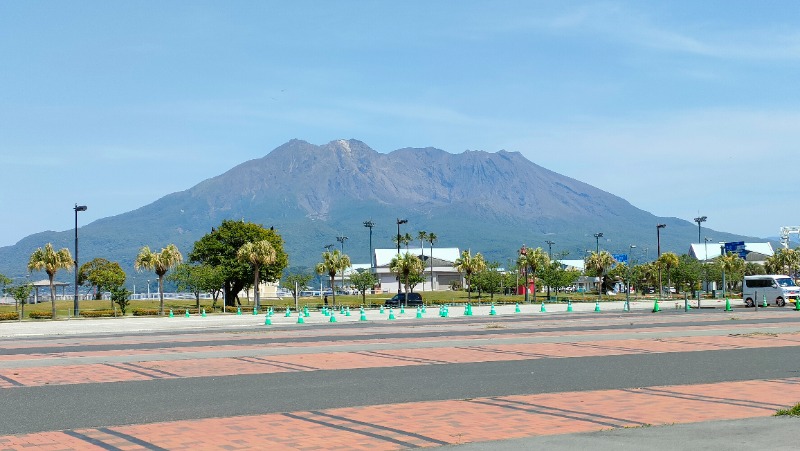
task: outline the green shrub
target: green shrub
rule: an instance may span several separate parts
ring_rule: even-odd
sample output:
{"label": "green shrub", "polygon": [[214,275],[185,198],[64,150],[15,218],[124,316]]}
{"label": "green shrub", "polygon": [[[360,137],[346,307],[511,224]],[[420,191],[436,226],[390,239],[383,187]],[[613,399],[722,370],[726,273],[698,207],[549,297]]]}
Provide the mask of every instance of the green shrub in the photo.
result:
{"label": "green shrub", "polygon": [[52,319],[52,313],[50,312],[38,311],[33,311],[29,313],[29,318],[36,319]]}
{"label": "green shrub", "polygon": [[775,416],[800,416],[800,403],[799,403],[788,409],[784,409],[778,410],[775,414]]}
{"label": "green shrub", "polygon": [[4,313],[0,313],[0,321],[9,320],[18,320],[20,315],[16,312],[2,312]]}
{"label": "green shrub", "polygon": [[92,310],[80,311],[80,316],[88,318],[105,317],[115,317],[115,310],[105,309],[103,310]]}
{"label": "green shrub", "polygon": [[237,309],[240,308],[243,313],[245,312],[252,313],[254,307],[250,306],[243,306],[239,307],[235,306],[225,306],[225,311],[229,313],[237,313]]}
{"label": "green shrub", "polygon": [[159,309],[151,309],[137,308],[132,310],[133,317],[134,316],[158,316],[159,314]]}

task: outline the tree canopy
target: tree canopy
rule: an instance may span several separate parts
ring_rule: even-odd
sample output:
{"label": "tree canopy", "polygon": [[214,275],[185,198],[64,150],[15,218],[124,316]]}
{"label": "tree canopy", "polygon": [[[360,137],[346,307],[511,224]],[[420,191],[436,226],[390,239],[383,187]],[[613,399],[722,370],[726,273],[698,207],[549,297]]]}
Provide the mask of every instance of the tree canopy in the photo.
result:
{"label": "tree canopy", "polygon": [[117,262],[111,262],[102,258],[96,258],[84,264],[80,267],[78,274],[78,284],[83,285],[88,283],[91,286],[96,288],[95,299],[101,299],[103,291],[110,291],[114,288],[120,287],[125,284],[126,274]]}
{"label": "tree canopy", "polygon": [[229,220],[223,220],[220,226],[204,236],[194,244],[194,248],[189,255],[190,261],[202,263],[221,270],[224,282],[227,303],[232,305],[234,299],[247,285],[252,284],[255,276],[255,268],[249,262],[240,260],[237,256],[239,250],[245,243],[267,240],[275,251],[275,261],[270,264],[259,266],[259,279],[273,282],[280,279],[283,271],[288,265],[288,257],[284,250],[282,237],[272,228],[268,229],[259,224],[249,222]]}

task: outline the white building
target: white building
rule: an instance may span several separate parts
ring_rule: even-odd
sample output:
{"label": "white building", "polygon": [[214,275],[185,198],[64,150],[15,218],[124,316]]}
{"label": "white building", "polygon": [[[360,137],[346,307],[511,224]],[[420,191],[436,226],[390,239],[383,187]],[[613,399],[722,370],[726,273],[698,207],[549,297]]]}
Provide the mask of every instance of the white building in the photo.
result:
{"label": "white building", "polygon": [[[720,256],[724,250],[721,244],[716,242],[710,242],[706,243],[694,243],[690,244],[689,255],[701,261],[712,260]],[[767,257],[774,255],[774,251],[770,242],[762,243],[744,243],[744,248],[746,252],[745,261],[752,262],[763,263]]]}
{"label": "white building", "polygon": [[[459,248],[433,248],[431,255],[431,248],[409,248],[401,248],[401,255],[407,252],[418,257],[423,261],[425,282],[412,287],[414,292],[448,290],[451,283],[455,281],[463,285],[461,274],[453,268],[454,261],[460,257]],[[381,291],[385,293],[398,292],[398,277],[389,270],[389,266],[393,258],[397,256],[397,248],[393,249],[374,249],[375,269]],[[404,289],[401,284],[400,292]]]}

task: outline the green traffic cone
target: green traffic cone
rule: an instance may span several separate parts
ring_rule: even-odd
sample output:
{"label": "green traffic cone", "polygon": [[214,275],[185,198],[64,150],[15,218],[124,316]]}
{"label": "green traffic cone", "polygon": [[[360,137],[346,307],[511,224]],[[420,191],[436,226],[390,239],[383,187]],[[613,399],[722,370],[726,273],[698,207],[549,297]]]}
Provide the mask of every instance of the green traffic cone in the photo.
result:
{"label": "green traffic cone", "polygon": [[569,312],[573,312],[573,308],[572,305],[571,300],[568,300],[567,310],[565,311]]}
{"label": "green traffic cone", "polygon": [[600,312],[601,311],[599,303],[599,301],[596,301],[595,307],[594,311],[596,312]]}
{"label": "green traffic cone", "polygon": [[171,308],[169,312],[169,317],[172,318],[174,317],[173,311]]}
{"label": "green traffic cone", "polygon": [[423,304],[421,308],[422,313],[425,314],[426,312],[426,306]]}
{"label": "green traffic cone", "polygon": [[732,310],[729,299],[727,297],[726,300],[725,311],[732,311]]}
{"label": "green traffic cone", "polygon": [[401,305],[400,309],[400,313],[401,315],[405,314],[404,306]]}
{"label": "green traffic cone", "polygon": [[272,325],[271,317],[270,316],[266,316],[265,321],[265,325]]}
{"label": "green traffic cone", "polygon": [[630,310],[629,301],[627,301],[624,303],[623,310],[625,312],[629,312]]}
{"label": "green traffic cone", "polygon": [[291,317],[291,308],[289,307],[287,307],[285,313],[285,317]]}
{"label": "green traffic cone", "polygon": [[449,314],[449,307],[446,303],[444,306],[443,313],[443,317],[447,318]]}
{"label": "green traffic cone", "polygon": [[190,316],[188,309],[186,309],[185,312],[185,317],[187,318],[191,317]]}
{"label": "green traffic cone", "polygon": [[464,316],[469,316],[469,304],[465,303],[464,306]]}
{"label": "green traffic cone", "polygon": [[323,307],[322,312],[324,316],[330,316],[330,312],[328,308],[327,307]]}
{"label": "green traffic cone", "polygon": [[339,313],[343,315],[345,314],[345,308],[342,304],[340,307],[340,311]]}
{"label": "green traffic cone", "polygon": [[303,311],[303,316],[307,318],[308,317],[310,317],[310,313],[308,308],[307,305],[305,305]]}
{"label": "green traffic cone", "polygon": [[206,317],[206,312],[204,308],[203,307],[202,312],[201,316],[203,317]]}
{"label": "green traffic cone", "polygon": [[252,315],[258,315],[258,307],[256,306],[254,306]]}
{"label": "green traffic cone", "polygon": [[332,311],[330,317],[329,321],[330,323],[334,323],[337,322],[335,315]]}
{"label": "green traffic cone", "polygon": [[298,315],[297,324],[304,324],[304,319],[303,315]]}
{"label": "green traffic cone", "polygon": [[541,303],[540,312],[546,312],[545,302],[544,301]]}
{"label": "green traffic cone", "polygon": [[241,315],[242,314],[241,309],[241,307],[237,307],[237,315]]}
{"label": "green traffic cone", "polygon": [[423,318],[422,313],[422,311],[420,307],[417,307],[416,312],[416,319],[421,319]]}
{"label": "green traffic cone", "polygon": [[351,312],[349,306],[346,309],[345,316],[349,317],[350,315],[351,317]]}
{"label": "green traffic cone", "polygon": [[360,321],[367,321],[367,319],[366,314],[364,309],[362,307],[360,314]]}
{"label": "green traffic cone", "polygon": [[768,307],[766,296],[765,294],[763,297],[763,302],[762,307],[764,308]]}
{"label": "green traffic cone", "polygon": [[654,303],[654,306],[652,311],[653,313],[660,312],[660,308],[659,306],[658,299],[657,297]]}
{"label": "green traffic cone", "polygon": [[515,303],[515,313],[520,313],[521,311],[519,304],[520,303]]}
{"label": "green traffic cone", "polygon": [[380,314],[384,314],[385,312],[384,307],[382,304],[380,307]]}
{"label": "green traffic cone", "polygon": [[494,305],[492,302],[490,312],[488,313],[492,316],[495,316],[497,313]]}
{"label": "green traffic cone", "polygon": [[472,316],[473,315],[473,311],[471,303],[468,303],[467,306],[468,312],[468,316]]}
{"label": "green traffic cone", "polygon": [[388,319],[391,320],[395,320],[396,318],[393,312],[393,309],[391,308],[390,307]]}

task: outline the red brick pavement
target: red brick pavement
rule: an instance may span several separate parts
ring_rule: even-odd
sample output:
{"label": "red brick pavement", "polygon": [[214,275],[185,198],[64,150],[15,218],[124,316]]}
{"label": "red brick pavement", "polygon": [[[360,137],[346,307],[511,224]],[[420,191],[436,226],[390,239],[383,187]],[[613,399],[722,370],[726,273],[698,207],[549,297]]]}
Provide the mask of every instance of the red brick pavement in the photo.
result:
{"label": "red brick pavement", "polygon": [[662,386],[633,389],[509,396],[409,403],[206,419],[25,434],[0,437],[0,450],[168,449],[173,450],[237,449],[304,450],[393,450],[525,437],[595,431],[616,428],[770,416],[778,409],[787,407],[800,398],[800,378],[780,380],[730,382],[684,386]]}

